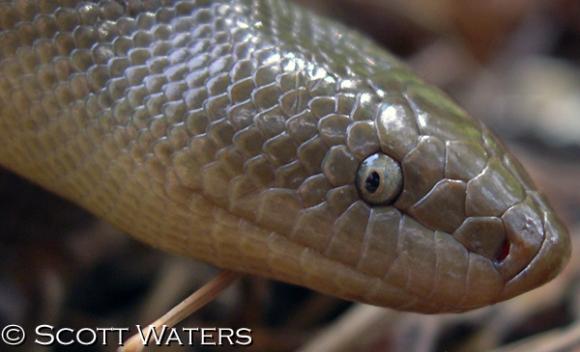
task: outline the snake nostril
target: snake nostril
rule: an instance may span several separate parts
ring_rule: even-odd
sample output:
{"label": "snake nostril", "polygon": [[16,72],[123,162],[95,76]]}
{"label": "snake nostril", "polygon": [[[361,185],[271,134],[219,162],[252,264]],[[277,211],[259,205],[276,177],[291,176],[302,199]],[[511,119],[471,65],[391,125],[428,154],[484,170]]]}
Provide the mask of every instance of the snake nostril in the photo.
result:
{"label": "snake nostril", "polygon": [[503,261],[509,254],[511,245],[509,241],[506,238],[503,243],[495,259],[498,263]]}

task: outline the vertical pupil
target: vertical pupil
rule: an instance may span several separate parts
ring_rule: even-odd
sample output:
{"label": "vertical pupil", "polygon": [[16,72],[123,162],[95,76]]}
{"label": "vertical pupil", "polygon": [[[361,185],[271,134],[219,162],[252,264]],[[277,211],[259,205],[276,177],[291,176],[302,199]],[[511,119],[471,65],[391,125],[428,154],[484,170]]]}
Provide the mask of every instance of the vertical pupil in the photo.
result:
{"label": "vertical pupil", "polygon": [[375,171],[374,171],[368,175],[365,181],[365,188],[369,193],[373,193],[379,188],[380,182],[380,178],[379,174]]}

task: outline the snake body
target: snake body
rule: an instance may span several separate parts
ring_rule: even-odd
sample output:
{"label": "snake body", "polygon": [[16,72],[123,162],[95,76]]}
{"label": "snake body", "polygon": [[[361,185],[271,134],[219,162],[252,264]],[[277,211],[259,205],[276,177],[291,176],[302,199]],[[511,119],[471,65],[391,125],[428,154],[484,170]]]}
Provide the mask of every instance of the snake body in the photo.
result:
{"label": "snake body", "polygon": [[[335,296],[398,309],[432,313],[467,310],[504,300],[538,286],[557,275],[571,253],[567,232],[519,164],[483,125],[469,116],[440,91],[424,83],[394,57],[354,31],[285,2],[272,0],[194,1],[17,1],[0,3],[0,164],[76,203],[146,243],[173,253],[194,257],[217,266],[294,283]],[[402,191],[392,204],[371,204],[362,199],[356,184],[356,172],[362,160],[375,153],[387,155],[399,164],[403,174]]]}

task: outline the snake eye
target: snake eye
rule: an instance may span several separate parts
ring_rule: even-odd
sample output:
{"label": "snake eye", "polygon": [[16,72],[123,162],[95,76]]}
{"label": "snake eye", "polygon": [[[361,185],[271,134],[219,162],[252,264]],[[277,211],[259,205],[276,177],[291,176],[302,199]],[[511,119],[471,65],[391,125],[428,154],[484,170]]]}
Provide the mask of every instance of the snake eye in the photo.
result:
{"label": "snake eye", "polygon": [[394,201],[401,191],[403,180],[401,169],[398,163],[393,159],[386,155],[380,153],[376,153],[367,157],[360,165],[357,172],[356,182],[358,190],[364,200],[370,204],[379,205],[386,205]]}

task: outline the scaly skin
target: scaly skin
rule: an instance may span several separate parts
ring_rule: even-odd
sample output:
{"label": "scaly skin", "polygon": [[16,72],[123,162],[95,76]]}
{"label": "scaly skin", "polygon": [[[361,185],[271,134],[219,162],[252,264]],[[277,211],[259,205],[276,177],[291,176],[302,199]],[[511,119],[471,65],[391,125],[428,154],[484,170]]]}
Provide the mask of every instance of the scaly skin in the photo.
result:
{"label": "scaly skin", "polygon": [[[507,299],[545,283],[557,274],[571,254],[568,233],[518,163],[487,130],[437,90],[423,83],[388,53],[353,31],[280,1],[240,1],[108,2],[43,1],[11,1],[0,5],[0,164],[75,202],[141,240],[169,252],[195,257],[217,266],[291,282],[340,297],[405,310],[425,312],[463,311]],[[358,165],[365,157],[381,151],[401,163],[404,189],[393,205],[373,206],[361,199],[354,183]]]}

